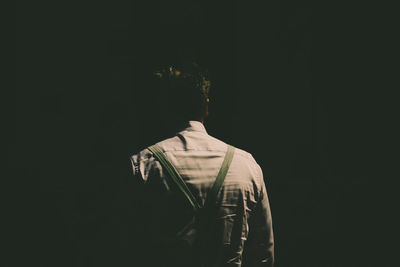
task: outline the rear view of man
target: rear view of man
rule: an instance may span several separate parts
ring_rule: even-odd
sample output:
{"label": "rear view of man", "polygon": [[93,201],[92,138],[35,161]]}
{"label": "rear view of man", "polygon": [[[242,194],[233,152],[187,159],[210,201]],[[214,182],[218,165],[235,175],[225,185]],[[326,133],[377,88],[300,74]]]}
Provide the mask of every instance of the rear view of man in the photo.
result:
{"label": "rear view of man", "polygon": [[249,153],[229,145],[207,134],[203,124],[208,114],[210,82],[205,71],[201,70],[195,63],[180,67],[169,66],[155,74],[158,86],[157,95],[149,101],[154,108],[158,108],[170,129],[176,129],[175,134],[131,156],[131,160],[134,179],[140,180],[140,210],[135,216],[140,225],[137,234],[140,249],[138,266],[273,266],[274,256],[274,247],[271,215],[267,193],[261,168]]}

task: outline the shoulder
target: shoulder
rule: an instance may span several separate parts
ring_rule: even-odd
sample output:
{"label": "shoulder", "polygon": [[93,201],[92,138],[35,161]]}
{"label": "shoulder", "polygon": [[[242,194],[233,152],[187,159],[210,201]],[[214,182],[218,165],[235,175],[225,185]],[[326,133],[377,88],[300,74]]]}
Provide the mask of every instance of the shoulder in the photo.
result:
{"label": "shoulder", "polygon": [[[143,161],[147,161],[153,158],[153,153],[148,149],[151,145],[151,144],[147,147],[141,148],[140,150],[135,152],[131,153],[129,157],[132,162],[137,163]],[[164,144],[169,144],[173,146],[174,142],[176,144],[178,144],[176,136],[160,141],[152,145],[156,145],[164,150]]]}
{"label": "shoulder", "polygon": [[235,147],[235,155],[241,159],[247,161],[251,162],[252,163],[256,163],[256,162],[252,154],[244,150],[237,147]]}
{"label": "shoulder", "polygon": [[[146,181],[149,174],[152,170],[159,168],[160,170],[161,166],[157,162],[152,152],[146,147],[136,152],[132,153],[129,157],[132,167],[133,175],[141,177],[142,179]],[[179,145],[179,139],[175,136],[170,138],[163,140],[154,144],[161,148],[164,152],[169,149],[166,148],[174,147]]]}
{"label": "shoulder", "polygon": [[[230,168],[238,175],[234,176],[245,178],[246,177],[254,182],[259,189],[263,180],[263,176],[261,168],[251,153],[232,145],[235,149],[233,160]],[[163,168],[161,166],[155,158],[152,152],[147,147],[130,155],[130,159],[134,175],[140,175],[145,180],[152,171],[158,171]],[[227,150],[229,144],[209,135],[201,141],[197,140],[196,145],[200,144],[199,146],[193,147],[193,143],[189,149],[190,150],[199,150],[208,151],[211,153],[221,153],[222,156]],[[183,151],[187,150],[188,148],[186,143],[182,141],[183,137],[178,135],[161,141],[155,144],[164,152]]]}
{"label": "shoulder", "polygon": [[261,182],[263,181],[263,175],[262,170],[260,166],[252,154],[242,149],[236,147],[235,150],[235,164],[239,165],[242,169],[246,169],[257,184],[257,187],[261,186]]}

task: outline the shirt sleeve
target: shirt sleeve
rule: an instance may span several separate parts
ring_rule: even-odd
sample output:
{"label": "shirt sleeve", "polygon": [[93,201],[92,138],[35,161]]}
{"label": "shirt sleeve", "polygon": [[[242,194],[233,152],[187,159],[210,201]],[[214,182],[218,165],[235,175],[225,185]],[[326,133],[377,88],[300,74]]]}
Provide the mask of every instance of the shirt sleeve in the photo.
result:
{"label": "shirt sleeve", "polygon": [[272,267],[274,263],[274,241],[270,205],[265,184],[261,174],[261,185],[260,196],[253,214],[249,222],[249,235],[245,246],[243,258],[244,267],[251,267],[255,266]]}

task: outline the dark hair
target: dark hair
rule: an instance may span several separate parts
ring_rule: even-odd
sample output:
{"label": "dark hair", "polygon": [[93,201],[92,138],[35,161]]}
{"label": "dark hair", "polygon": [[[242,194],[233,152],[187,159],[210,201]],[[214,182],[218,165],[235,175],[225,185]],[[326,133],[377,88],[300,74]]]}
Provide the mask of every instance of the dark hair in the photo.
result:
{"label": "dark hair", "polygon": [[179,117],[184,120],[197,119],[203,115],[204,107],[209,96],[210,88],[211,84],[208,75],[208,71],[201,68],[197,63],[192,63],[178,66],[169,65],[154,73],[154,77],[157,81],[158,89],[159,105],[174,116]]}

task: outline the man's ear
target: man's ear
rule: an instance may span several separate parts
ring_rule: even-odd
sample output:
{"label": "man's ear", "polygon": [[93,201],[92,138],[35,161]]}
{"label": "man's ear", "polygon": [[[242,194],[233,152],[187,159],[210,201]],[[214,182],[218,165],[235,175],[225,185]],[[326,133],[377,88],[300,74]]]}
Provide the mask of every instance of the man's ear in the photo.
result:
{"label": "man's ear", "polygon": [[209,114],[209,104],[210,100],[207,96],[206,100],[205,109],[204,113],[205,111],[205,118],[207,118]]}

